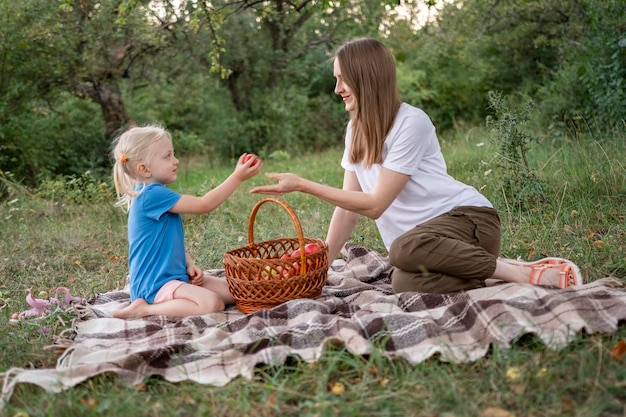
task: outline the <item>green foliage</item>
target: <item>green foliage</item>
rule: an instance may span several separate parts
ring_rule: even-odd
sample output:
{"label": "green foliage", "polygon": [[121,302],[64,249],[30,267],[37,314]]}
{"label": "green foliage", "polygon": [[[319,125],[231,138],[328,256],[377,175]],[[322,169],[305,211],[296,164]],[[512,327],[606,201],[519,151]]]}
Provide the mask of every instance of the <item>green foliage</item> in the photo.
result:
{"label": "green foliage", "polygon": [[238,124],[236,120],[237,114],[230,101],[227,91],[212,77],[205,73],[199,72],[195,74],[185,72],[177,76],[168,76],[161,74],[155,87],[135,86],[132,82],[125,85],[124,91],[129,103],[128,108],[137,124],[160,124],[169,130],[172,135],[176,151],[180,156],[195,155],[213,155],[218,159],[218,150],[230,140],[228,132]]}
{"label": "green foliage", "polygon": [[580,24],[586,28],[584,36],[563,45],[563,62],[550,80],[541,87],[540,92],[542,114],[550,117],[549,123],[560,124],[573,130],[583,127],[605,132],[615,129],[623,129],[626,117],[626,38],[624,34],[626,13],[626,2],[615,0],[600,2],[588,0],[581,2]]}
{"label": "green foliage", "polygon": [[473,0],[471,4],[472,13],[478,13],[474,30],[479,31],[481,44],[477,55],[484,57],[495,70],[496,77],[493,81],[492,90],[502,90],[509,92],[520,90],[532,95],[543,82],[546,76],[559,67],[562,56],[560,52],[564,44],[578,40],[583,30],[578,19],[580,12],[580,2],[573,0],[515,1],[509,0],[497,3],[489,1]]}
{"label": "green foliage", "polygon": [[306,96],[301,88],[284,86],[286,88],[262,92],[260,90],[253,100],[253,106],[250,113],[239,114],[239,122],[230,128],[220,145],[220,154],[234,159],[243,152],[250,152],[266,155],[280,149],[294,155],[310,151],[314,151],[342,143],[341,132],[347,116],[341,106],[327,95]]}
{"label": "green foliage", "polygon": [[[387,42],[394,52],[398,63],[398,76],[401,95],[404,100],[424,109],[429,115],[440,131],[457,127],[465,122],[475,123],[487,117],[487,92],[497,86],[502,85],[503,74],[500,70],[498,60],[492,60],[493,51],[487,47],[493,41],[490,36],[480,29],[484,18],[480,8],[481,4],[476,1],[464,2],[463,8],[454,3],[446,3],[436,15],[437,24],[428,24],[415,33],[408,30],[402,22],[398,23],[400,31],[393,30],[392,35]],[[506,90],[512,89],[513,85],[508,84]]]}
{"label": "green foliage", "polygon": [[55,202],[66,203],[84,204],[91,203],[107,203],[111,201],[115,198],[115,191],[111,184],[95,177],[88,171],[79,176],[61,176],[51,179],[46,179],[34,191],[35,196]]}
{"label": "green foliage", "polygon": [[487,116],[486,125],[493,130],[494,134],[492,141],[498,149],[496,156],[497,164],[500,169],[499,175],[503,180],[503,189],[509,197],[512,204],[525,206],[535,204],[543,199],[541,183],[536,174],[529,164],[528,154],[532,144],[538,142],[537,138],[525,130],[524,126],[529,119],[533,103],[529,101],[516,110],[512,110],[507,106],[505,98],[499,92],[490,92],[488,96],[490,105],[496,116]]}
{"label": "green foliage", "polygon": [[[473,1],[442,3],[430,24],[419,28],[394,8],[395,2],[360,1],[348,7],[324,1],[294,5],[271,1],[264,3],[219,1],[219,7],[207,3],[163,1],[157,9],[148,1],[120,0],[105,2],[67,0],[59,1],[0,2],[0,170],[12,172],[29,187],[59,175],[80,175],[89,169],[95,176],[109,175],[108,153],[112,134],[122,128],[129,118],[140,123],[160,122],[174,133],[180,155],[208,154],[225,162],[245,151],[267,154],[279,149],[295,154],[319,150],[340,142],[347,116],[333,94],[334,81],[328,58],[339,43],[357,36],[379,36],[393,51],[397,60],[399,86],[404,100],[426,110],[440,131],[482,121],[489,113],[488,91],[531,96],[539,109],[531,116],[559,141],[584,125],[591,131],[606,132],[624,128],[625,113],[626,41],[623,36],[626,6],[622,0]],[[424,12],[415,1],[403,3],[414,16]],[[430,12],[437,2],[428,2]]]}
{"label": "green foliage", "polygon": [[74,175],[90,170],[101,177],[109,173],[101,168],[108,160],[108,148],[102,148],[102,121],[94,116],[100,110],[92,103],[61,93],[56,99],[54,104],[40,100],[33,100],[23,109],[21,114],[15,114],[10,110],[0,116],[5,122],[0,125],[0,170],[9,171],[26,184],[34,187],[45,179],[59,174]]}
{"label": "green foliage", "polygon": [[[410,65],[402,61],[397,61],[397,68],[398,86],[402,100],[413,105],[420,107],[429,102],[435,99],[435,95],[432,91],[428,89],[427,85],[432,85],[428,80],[426,71],[410,67]],[[432,119],[436,119],[446,126],[444,120],[436,115],[431,115]]]}
{"label": "green foliage", "polygon": [[389,40],[402,64],[399,69],[403,97],[428,111],[439,129],[446,129],[462,121],[477,122],[487,116],[487,91],[502,91],[508,94],[522,93],[534,98],[540,111],[532,116],[559,134],[563,127],[579,128],[584,123],[592,129],[604,132],[623,127],[625,110],[624,80],[626,76],[626,42],[623,37],[626,14],[626,3],[619,0],[596,1],[592,0],[503,1],[473,0],[464,2],[461,7],[458,2],[445,3],[437,15],[437,25],[428,25],[412,36],[401,23]]}
{"label": "green foliage", "polygon": [[36,0],[27,2],[0,2],[0,11],[4,23],[0,27],[0,131],[0,169],[9,170],[32,187],[42,179],[60,174],[74,174],[108,167],[109,134],[118,129],[127,115],[119,91],[118,80],[131,74],[130,63],[138,62],[141,50],[156,48],[162,35],[148,28],[143,14],[135,13],[127,26],[119,26],[113,17],[116,13],[116,2],[65,1],[57,2]]}
{"label": "green foliage", "polygon": [[15,202],[17,197],[29,197],[32,195],[29,189],[20,182],[16,180],[14,174],[9,171],[4,172],[0,171],[0,202],[4,202],[6,200],[9,205]]}

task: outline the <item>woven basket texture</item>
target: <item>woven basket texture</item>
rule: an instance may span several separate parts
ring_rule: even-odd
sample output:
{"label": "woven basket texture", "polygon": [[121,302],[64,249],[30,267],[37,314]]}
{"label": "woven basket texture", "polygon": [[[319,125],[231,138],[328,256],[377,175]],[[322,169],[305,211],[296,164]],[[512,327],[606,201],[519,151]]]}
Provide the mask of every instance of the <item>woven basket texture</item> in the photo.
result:
{"label": "woven basket texture", "polygon": [[[253,209],[248,223],[248,245],[224,253],[224,266],[229,290],[235,301],[238,309],[246,314],[262,309],[268,309],[290,300],[301,298],[318,298],[327,280],[328,266],[328,247],[323,240],[304,237],[301,224],[295,212],[285,201],[273,198],[265,198],[257,203]],[[254,243],[254,224],[259,208],[269,202],[278,204],[286,210],[295,225],[297,237],[287,238],[279,238]],[[307,244],[317,244],[321,250],[306,255],[304,248]],[[290,254],[301,248],[300,255],[295,257],[281,258],[284,254]]]}

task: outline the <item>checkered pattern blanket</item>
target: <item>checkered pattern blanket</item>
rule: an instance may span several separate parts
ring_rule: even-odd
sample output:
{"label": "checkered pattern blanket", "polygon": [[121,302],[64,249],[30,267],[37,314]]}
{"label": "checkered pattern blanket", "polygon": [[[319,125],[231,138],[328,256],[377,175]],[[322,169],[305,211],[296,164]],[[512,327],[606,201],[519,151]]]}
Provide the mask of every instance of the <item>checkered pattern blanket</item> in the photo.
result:
{"label": "checkered pattern blanket", "polygon": [[[388,260],[377,253],[355,245],[348,245],[344,250],[347,259],[335,261],[329,271],[328,282],[319,298],[294,300],[271,309],[244,315],[233,306],[223,312],[180,319],[158,316],[129,320],[111,318],[111,312],[130,303],[128,291],[116,291],[99,295],[83,306],[83,316],[76,320],[73,337],[57,340],[56,347],[64,350],[55,369],[12,369],[2,375],[4,400],[8,399],[17,383],[33,383],[49,391],[57,392],[99,374],[111,371],[127,384],[136,384],[153,375],[158,375],[169,381],[188,380],[220,386],[239,376],[251,378],[258,364],[281,365],[289,356],[296,355],[307,361],[317,361],[327,343],[341,344],[354,355],[365,355],[377,349],[390,358],[401,357],[414,364],[434,356],[442,361],[457,362],[475,361],[487,353],[491,345],[506,349],[523,335],[535,333],[550,349],[565,347],[581,331],[611,333],[626,321],[626,294],[620,281],[609,278],[600,279],[575,289],[560,289],[522,284],[502,284],[457,294],[393,293],[390,285]],[[210,270],[210,274],[223,276],[224,270]]]}

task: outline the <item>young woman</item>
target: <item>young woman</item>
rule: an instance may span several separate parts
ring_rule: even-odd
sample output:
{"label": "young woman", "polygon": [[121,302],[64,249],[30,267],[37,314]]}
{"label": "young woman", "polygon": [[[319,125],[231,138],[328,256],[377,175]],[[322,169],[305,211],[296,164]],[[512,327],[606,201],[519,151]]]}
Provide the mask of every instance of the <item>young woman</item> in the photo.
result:
{"label": "young woman", "polygon": [[203,272],[194,262],[185,249],[183,225],[181,214],[209,213],[225,202],[242,183],[260,172],[263,164],[257,157],[244,154],[240,157],[234,171],[224,182],[201,197],[180,194],[165,187],[177,179],[178,160],[175,156],[171,138],[167,131],[157,126],[133,127],[114,141],[113,157],[114,161],[113,173],[119,206],[129,206],[128,229],[129,253],[129,272],[131,304],[112,315],[119,318],[133,318],[151,315],[190,316],[220,311],[233,301],[225,280],[204,276]]}
{"label": "young woman", "polygon": [[456,180],[449,175],[438,141],[435,128],[427,115],[421,110],[401,101],[398,93],[395,64],[391,52],[380,42],[371,38],[358,38],[344,44],[336,51],[333,61],[333,70],[336,81],[335,93],[341,96],[350,118],[345,137],[345,148],[341,164],[345,171],[342,190],[319,184],[290,173],[267,173],[266,177],[279,181],[275,184],[253,188],[252,193],[281,194],[297,191],[310,194],[336,206],[328,231],[329,259],[334,259],[348,239],[361,215],[375,219],[393,267],[391,279],[394,292],[412,291],[446,293],[481,287],[490,279],[565,287],[582,283],[578,267],[567,259],[549,258],[531,264],[509,260],[498,260],[501,241],[500,220],[490,201],[474,188]]}

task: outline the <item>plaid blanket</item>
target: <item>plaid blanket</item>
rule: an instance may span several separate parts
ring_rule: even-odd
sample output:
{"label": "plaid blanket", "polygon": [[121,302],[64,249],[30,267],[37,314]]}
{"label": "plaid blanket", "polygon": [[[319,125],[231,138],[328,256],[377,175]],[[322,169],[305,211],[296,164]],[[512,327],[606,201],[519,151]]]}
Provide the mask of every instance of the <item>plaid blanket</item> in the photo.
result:
{"label": "plaid blanket", "polygon": [[[294,300],[271,309],[244,315],[233,306],[223,312],[180,319],[158,316],[129,320],[111,319],[111,312],[129,304],[129,292],[117,291],[99,295],[84,305],[83,316],[76,320],[73,337],[57,340],[55,347],[64,350],[55,369],[11,369],[3,374],[3,401],[8,399],[17,383],[36,384],[49,391],[58,392],[98,374],[113,372],[127,384],[136,384],[153,375],[159,375],[169,381],[188,380],[220,386],[239,376],[251,378],[258,364],[279,365],[293,354],[307,361],[317,361],[327,343],[340,344],[353,354],[364,355],[378,349],[389,357],[401,357],[415,364],[436,355],[441,361],[458,362],[474,361],[486,354],[491,345],[507,348],[525,334],[536,334],[550,349],[565,347],[580,331],[611,333],[626,321],[626,294],[620,281],[609,278],[600,279],[575,289],[564,290],[527,284],[502,284],[457,294],[393,293],[390,285],[388,260],[377,253],[355,245],[347,245],[343,252],[347,259],[335,261],[329,271],[328,283],[319,298]],[[210,274],[223,276],[224,270],[209,270]]]}

